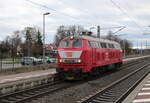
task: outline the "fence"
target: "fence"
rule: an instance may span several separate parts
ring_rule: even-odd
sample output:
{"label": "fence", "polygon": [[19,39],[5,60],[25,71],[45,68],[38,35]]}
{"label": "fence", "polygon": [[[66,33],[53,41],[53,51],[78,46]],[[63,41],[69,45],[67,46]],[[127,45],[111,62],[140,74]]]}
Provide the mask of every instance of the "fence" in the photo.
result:
{"label": "fence", "polygon": [[[24,67],[32,68],[36,66],[45,66],[49,64],[51,65],[55,65],[57,61],[56,58],[50,58],[46,60],[39,59],[32,57],[26,57],[26,59],[31,59],[28,61],[24,61],[24,63],[22,63],[23,59],[22,61],[22,57],[14,57],[10,58],[0,58],[0,71],[9,70],[7,69],[11,70],[15,70],[15,68],[20,68],[21,70],[23,66]],[[39,61],[34,62],[31,60],[35,59]]]}
{"label": "fence", "polygon": [[18,67],[22,67],[21,62],[21,58],[16,57],[14,58],[0,58],[0,70],[5,69],[13,69]]}

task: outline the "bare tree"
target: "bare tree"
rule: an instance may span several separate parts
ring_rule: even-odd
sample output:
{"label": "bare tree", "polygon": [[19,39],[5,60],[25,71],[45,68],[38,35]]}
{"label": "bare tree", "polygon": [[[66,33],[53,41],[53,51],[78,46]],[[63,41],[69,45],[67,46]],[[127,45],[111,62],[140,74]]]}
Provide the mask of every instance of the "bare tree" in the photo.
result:
{"label": "bare tree", "polygon": [[12,55],[17,56],[18,54],[18,57],[21,51],[18,50],[18,47],[19,49],[22,43],[21,34],[21,33],[18,29],[17,32],[16,30],[12,36],[11,35],[10,42],[12,46],[11,49],[12,47]]}
{"label": "bare tree", "polygon": [[131,51],[131,48],[132,44],[129,40],[118,38],[120,37],[116,35],[112,35],[114,34],[110,31],[109,30],[108,35],[107,35],[102,38],[112,40],[118,42],[121,46],[122,49],[126,49],[125,50],[128,55]]}
{"label": "bare tree", "polygon": [[75,26],[77,25],[69,26],[65,26],[61,25],[63,26],[59,26],[57,30],[57,33],[56,33],[54,42],[56,46],[58,46],[60,41],[66,37],[69,36],[76,36],[81,35],[82,32],[86,30],[81,26],[79,25]]}
{"label": "bare tree", "polygon": [[10,55],[11,49],[10,37],[8,36],[4,39],[6,40],[3,40],[0,44],[0,51],[2,55],[0,56],[7,57],[12,56]]}

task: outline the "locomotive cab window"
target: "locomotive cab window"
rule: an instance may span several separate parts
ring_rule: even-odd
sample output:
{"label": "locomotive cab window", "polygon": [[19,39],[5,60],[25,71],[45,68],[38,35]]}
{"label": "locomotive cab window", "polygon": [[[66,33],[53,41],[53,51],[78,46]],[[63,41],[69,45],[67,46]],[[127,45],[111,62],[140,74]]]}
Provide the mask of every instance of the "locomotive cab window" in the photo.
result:
{"label": "locomotive cab window", "polygon": [[72,47],[75,48],[81,48],[82,46],[82,40],[74,40],[76,41],[72,41]]}
{"label": "locomotive cab window", "polygon": [[70,41],[62,41],[59,46],[61,48],[66,48],[70,47]]}

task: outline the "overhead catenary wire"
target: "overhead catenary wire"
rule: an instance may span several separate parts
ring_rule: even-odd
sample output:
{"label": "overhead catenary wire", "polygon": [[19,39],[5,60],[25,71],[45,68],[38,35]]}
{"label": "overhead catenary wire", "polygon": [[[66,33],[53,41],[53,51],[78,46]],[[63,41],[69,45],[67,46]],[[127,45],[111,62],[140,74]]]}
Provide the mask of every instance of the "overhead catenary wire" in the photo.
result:
{"label": "overhead catenary wire", "polygon": [[48,7],[45,5],[35,2],[34,2],[30,0],[25,0],[35,5],[45,8],[58,13],[62,15],[67,16],[75,20],[79,20],[80,19],[72,16],[59,11],[52,8]]}
{"label": "overhead catenary wire", "polygon": [[[125,28],[127,27],[123,26],[116,26],[118,27],[113,27],[105,28],[101,28],[99,29],[104,30],[113,29],[120,28],[120,29],[114,32],[114,34],[124,29]],[[81,11],[81,8],[74,8],[80,10],[81,12],[85,13],[89,12],[87,10],[83,10],[83,8]],[[65,2],[63,0],[59,1],[59,2],[65,5],[68,3],[66,2]],[[98,18],[96,16],[92,15],[93,16],[89,15],[92,17]]]}
{"label": "overhead catenary wire", "polygon": [[135,23],[138,28],[139,28],[142,33],[144,32],[142,28],[133,18],[134,17],[132,17],[123,9],[114,1],[112,0],[110,0],[111,3],[124,14],[133,22]]}
{"label": "overhead catenary wire", "polygon": [[[72,18],[73,20],[75,20],[81,23],[81,21],[80,18],[77,18],[77,17],[72,16],[65,13],[64,13],[50,7],[48,7],[45,5],[30,0],[25,0],[31,3],[32,4],[39,6],[39,7],[45,8],[49,10],[56,12],[56,13]],[[85,11],[78,8],[77,9],[85,13],[89,11]],[[90,24],[91,25],[92,22],[88,22],[88,21],[86,21],[86,24]],[[62,1],[59,2],[63,3]],[[91,17],[93,17],[93,15]],[[66,3],[65,4],[66,5]],[[89,15],[90,16],[90,15]],[[96,16],[95,16],[96,17]]]}
{"label": "overhead catenary wire", "polygon": [[[75,17],[62,12],[47,6],[36,2],[29,0],[25,0],[31,3],[40,7],[45,8],[49,10],[53,11],[57,13],[68,17],[73,19],[74,20],[79,21],[77,22],[81,22],[80,18]],[[86,21],[87,24],[91,24],[91,22],[88,22]],[[63,3],[62,0],[61,2]],[[119,8],[121,9],[120,6]],[[120,28],[122,27],[121,25]],[[77,9],[79,9],[78,7]],[[85,12],[84,10],[83,12]],[[66,3],[65,2],[65,4],[66,4]],[[93,16],[92,15],[92,17],[93,17]]]}
{"label": "overhead catenary wire", "polygon": [[[102,30],[114,29],[119,28],[123,28],[124,30],[125,26],[116,26],[118,27],[114,27],[104,28],[99,28]],[[77,9],[86,14],[87,14],[88,11],[86,10],[84,10],[80,8],[76,7],[75,9]],[[59,1],[59,2],[65,5],[68,3],[63,1],[65,0],[63,0]],[[97,18],[97,15],[89,15],[89,16]],[[115,33],[121,31],[122,29],[120,31],[120,29],[116,31],[115,32]],[[97,25],[96,25],[94,26],[99,26]],[[99,20],[98,22],[100,23]],[[91,28],[91,27],[90,26],[90,28]]]}
{"label": "overhead catenary wire", "polygon": [[[48,7],[45,5],[29,0],[25,0],[28,2],[30,2],[30,3],[43,8],[53,11],[57,13],[65,16],[71,18],[71,19],[77,21],[75,22],[80,22],[81,24],[81,19],[77,17],[72,16],[57,10],[50,7]],[[92,22],[90,22],[86,21],[86,24],[90,24],[90,26]]]}
{"label": "overhead catenary wire", "polygon": [[[75,7],[75,9],[76,9],[86,14],[88,13],[86,12],[90,12],[88,10],[84,10],[78,7]],[[67,4],[67,2],[65,2],[63,0],[59,1],[59,2],[66,6]],[[87,15],[89,16],[97,18],[97,16],[93,15]],[[100,23],[99,20],[98,22]],[[97,26],[99,25],[94,25]],[[90,27],[91,27],[91,26],[90,25]]]}
{"label": "overhead catenary wire", "polygon": [[127,27],[120,27],[120,29],[112,33],[113,34],[115,34],[126,28]]}

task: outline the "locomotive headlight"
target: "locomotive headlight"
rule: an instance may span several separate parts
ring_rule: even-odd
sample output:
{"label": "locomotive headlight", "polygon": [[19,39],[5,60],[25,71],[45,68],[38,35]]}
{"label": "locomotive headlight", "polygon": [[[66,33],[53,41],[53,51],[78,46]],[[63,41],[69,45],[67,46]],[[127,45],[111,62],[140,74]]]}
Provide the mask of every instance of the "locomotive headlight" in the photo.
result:
{"label": "locomotive headlight", "polygon": [[77,62],[80,63],[81,63],[81,59],[78,59]]}
{"label": "locomotive headlight", "polygon": [[64,62],[62,61],[64,60],[60,59],[60,63]]}

